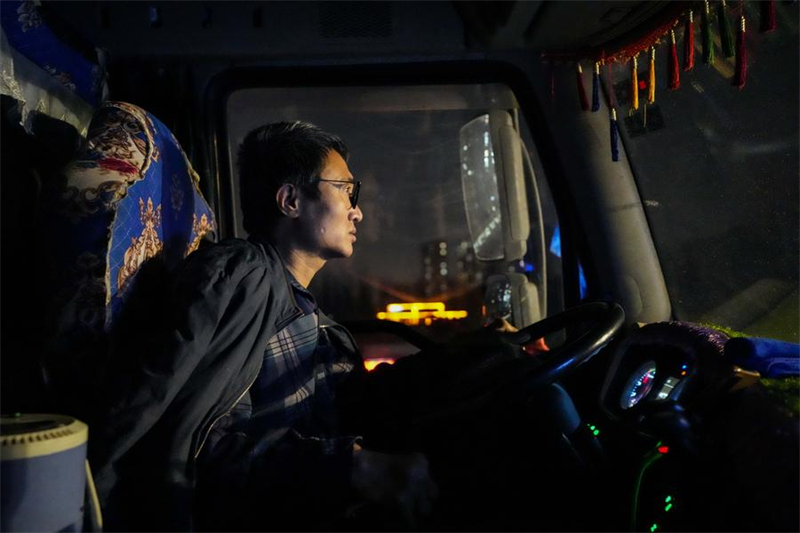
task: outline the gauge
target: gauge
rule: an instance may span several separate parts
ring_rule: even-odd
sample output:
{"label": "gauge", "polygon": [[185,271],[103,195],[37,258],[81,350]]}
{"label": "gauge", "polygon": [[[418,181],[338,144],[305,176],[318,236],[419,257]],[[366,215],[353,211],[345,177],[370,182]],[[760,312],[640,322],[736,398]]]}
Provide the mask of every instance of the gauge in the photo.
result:
{"label": "gauge", "polygon": [[661,389],[656,396],[656,400],[666,400],[672,392],[676,385],[680,383],[679,379],[670,375],[665,381]]}
{"label": "gauge", "polygon": [[620,406],[624,409],[628,409],[636,405],[649,393],[653,385],[656,374],[656,364],[652,361],[647,361],[638,367],[626,383],[620,398]]}

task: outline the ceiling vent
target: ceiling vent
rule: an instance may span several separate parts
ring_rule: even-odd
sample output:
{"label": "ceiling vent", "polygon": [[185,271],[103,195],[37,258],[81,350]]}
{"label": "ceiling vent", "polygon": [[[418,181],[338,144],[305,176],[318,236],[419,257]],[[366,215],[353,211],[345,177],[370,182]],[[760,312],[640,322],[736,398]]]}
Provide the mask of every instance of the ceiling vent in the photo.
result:
{"label": "ceiling vent", "polygon": [[356,39],[381,40],[393,38],[393,15],[391,2],[370,2],[338,1],[336,2],[323,2],[319,4],[319,34],[325,39],[340,39],[345,40]]}

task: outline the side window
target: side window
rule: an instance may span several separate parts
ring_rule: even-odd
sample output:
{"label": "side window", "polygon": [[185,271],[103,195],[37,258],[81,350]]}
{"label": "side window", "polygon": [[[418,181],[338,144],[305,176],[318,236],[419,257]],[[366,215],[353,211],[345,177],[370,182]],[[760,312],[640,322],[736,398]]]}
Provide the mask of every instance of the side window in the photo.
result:
{"label": "side window", "polygon": [[[641,112],[627,118],[621,132],[637,181],[665,277],[676,319],[719,325],[754,335],[798,342],[798,256],[799,154],[797,138],[800,105],[798,101],[798,5],[777,4],[782,27],[772,33],[747,32],[749,62],[746,86],[740,90],[730,85],[735,59],[718,55],[713,66],[699,65],[683,77],[681,90],[666,92],[654,106],[662,120],[645,128]],[[749,20],[758,20],[758,5],[743,4]],[[657,76],[666,78],[666,72],[657,70]]]}

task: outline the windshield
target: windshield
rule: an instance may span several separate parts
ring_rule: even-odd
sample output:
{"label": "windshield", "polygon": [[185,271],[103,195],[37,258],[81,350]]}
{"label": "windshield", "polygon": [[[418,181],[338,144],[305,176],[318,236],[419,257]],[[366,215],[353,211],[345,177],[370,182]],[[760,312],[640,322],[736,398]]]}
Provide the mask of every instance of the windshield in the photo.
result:
{"label": "windshield", "polygon": [[[464,205],[460,134],[462,127],[494,109],[516,110],[517,102],[509,87],[501,84],[363,87],[265,88],[242,89],[231,94],[226,105],[231,184],[238,205],[235,153],[242,139],[252,129],[264,123],[282,120],[306,120],[343,137],[352,155],[348,164],[355,178],[362,181],[359,202],[364,215],[353,257],[345,261],[333,260],[315,277],[310,287],[323,310],[340,322],[397,318],[435,338],[449,338],[453,333],[478,327],[484,322],[483,309],[486,280],[497,273],[522,272],[532,283],[540,283],[541,265],[535,264],[546,252],[530,238],[524,259],[515,261],[481,261],[475,252]],[[520,127],[535,164],[543,207],[544,234],[548,244],[558,236],[558,220],[551,194],[543,177],[524,121]],[[547,252],[548,313],[558,312],[563,306],[559,255]],[[245,236],[240,216],[236,215],[237,236]]]}
{"label": "windshield", "polygon": [[[740,91],[731,85],[735,59],[725,59],[717,43],[716,62],[712,68],[699,60],[692,72],[682,72],[681,87],[678,91],[658,90],[656,104],[648,108],[648,128],[642,128],[642,113],[625,118],[624,139],[652,230],[676,319],[715,324],[752,334],[798,342],[798,139],[798,5],[778,4],[779,31],[758,33],[756,23],[748,33],[748,69],[746,86]],[[758,20],[758,6],[746,4],[750,20]],[[666,61],[656,63],[665,70],[656,74],[661,80],[666,78]]]}

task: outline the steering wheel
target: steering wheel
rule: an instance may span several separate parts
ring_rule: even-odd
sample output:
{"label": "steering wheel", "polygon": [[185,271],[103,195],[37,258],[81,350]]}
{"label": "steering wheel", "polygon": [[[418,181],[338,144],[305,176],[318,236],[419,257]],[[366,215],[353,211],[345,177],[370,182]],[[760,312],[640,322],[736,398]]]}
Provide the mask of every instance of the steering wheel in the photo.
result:
{"label": "steering wheel", "polygon": [[610,341],[623,325],[625,316],[624,311],[618,303],[590,302],[572,308],[528,326],[516,332],[503,334],[505,340],[514,344],[523,345],[569,326],[587,321],[593,321],[593,326],[580,336],[570,341],[553,351],[544,363],[532,369],[524,378],[525,383],[531,388],[558,380],[591,358]]}
{"label": "steering wheel", "polygon": [[622,307],[616,303],[590,302],[564,311],[512,333],[489,333],[508,343],[522,345],[570,326],[590,321],[593,325],[580,336],[549,352],[544,362],[532,357],[487,357],[458,374],[442,398],[445,407],[419,417],[418,421],[429,421],[459,412],[494,395],[501,395],[507,398],[524,398],[540,387],[560,379],[591,358],[610,341],[623,325],[625,316]]}

